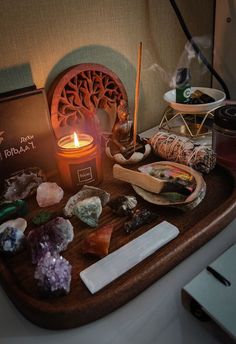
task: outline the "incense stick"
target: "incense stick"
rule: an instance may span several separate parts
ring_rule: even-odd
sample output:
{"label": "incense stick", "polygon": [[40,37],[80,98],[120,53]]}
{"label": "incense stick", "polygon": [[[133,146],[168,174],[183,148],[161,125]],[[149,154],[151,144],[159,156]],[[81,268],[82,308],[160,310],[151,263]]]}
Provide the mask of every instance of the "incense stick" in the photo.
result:
{"label": "incense stick", "polygon": [[140,79],[141,69],[142,51],[142,43],[141,41],[139,45],[138,56],[137,74],[136,78],[135,97],[135,106],[134,110],[133,127],[133,137],[134,149],[135,149],[137,137],[137,120],[139,101],[139,93]]}

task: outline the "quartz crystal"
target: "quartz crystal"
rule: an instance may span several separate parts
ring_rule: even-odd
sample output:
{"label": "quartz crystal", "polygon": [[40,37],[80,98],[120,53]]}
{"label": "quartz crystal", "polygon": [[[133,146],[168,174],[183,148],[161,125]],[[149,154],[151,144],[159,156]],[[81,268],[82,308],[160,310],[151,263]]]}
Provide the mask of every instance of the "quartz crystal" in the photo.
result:
{"label": "quartz crystal", "polygon": [[74,236],[73,227],[69,220],[67,220],[61,217],[57,217],[46,223],[46,224],[32,230],[28,233],[27,239],[31,249],[32,261],[35,265],[47,252],[54,253],[59,253],[67,249],[68,244],[72,241]]}
{"label": "quartz crystal", "polygon": [[16,228],[10,227],[6,227],[3,232],[0,233],[0,252],[11,255],[16,253],[20,251],[24,248],[25,242],[25,237],[22,230]]}
{"label": "quartz crystal", "polygon": [[58,254],[47,252],[39,261],[36,268],[34,276],[37,281],[37,284],[40,290],[41,294],[47,297],[59,296],[60,295],[68,294],[70,290],[71,276],[71,271],[72,267],[67,260]]}
{"label": "quartz crystal", "polygon": [[81,221],[85,223],[91,227],[97,227],[98,223],[98,219],[100,215],[102,212],[102,207],[100,198],[96,196],[88,198],[78,202],[74,207],[73,211],[74,215],[78,217]]}
{"label": "quartz crystal", "polygon": [[62,199],[64,195],[64,192],[62,188],[55,183],[53,182],[43,182],[38,186],[37,191],[36,199],[40,207],[45,207],[53,205],[59,203]]}

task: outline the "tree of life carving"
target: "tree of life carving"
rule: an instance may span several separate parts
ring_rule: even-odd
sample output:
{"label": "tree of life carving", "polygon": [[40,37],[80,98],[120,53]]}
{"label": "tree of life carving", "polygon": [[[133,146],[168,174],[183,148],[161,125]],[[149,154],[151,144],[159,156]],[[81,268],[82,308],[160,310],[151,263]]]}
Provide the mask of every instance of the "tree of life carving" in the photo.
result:
{"label": "tree of life carving", "polygon": [[[96,115],[98,109],[104,109],[108,116],[115,116],[117,107],[121,99],[127,99],[127,96],[124,87],[121,82],[114,73],[110,71],[103,66],[99,65],[94,65],[97,68],[91,68],[92,65],[88,65],[88,68],[81,68],[82,64],[75,67],[74,74],[73,69],[69,71],[67,76],[65,79],[66,73],[63,77],[66,82],[62,85],[62,80],[60,81],[54,91],[52,102],[52,123],[53,127],[56,132],[61,128],[68,127],[74,128],[94,134],[94,131],[98,130],[99,126],[99,121]],[[77,67],[80,67],[78,71]]]}

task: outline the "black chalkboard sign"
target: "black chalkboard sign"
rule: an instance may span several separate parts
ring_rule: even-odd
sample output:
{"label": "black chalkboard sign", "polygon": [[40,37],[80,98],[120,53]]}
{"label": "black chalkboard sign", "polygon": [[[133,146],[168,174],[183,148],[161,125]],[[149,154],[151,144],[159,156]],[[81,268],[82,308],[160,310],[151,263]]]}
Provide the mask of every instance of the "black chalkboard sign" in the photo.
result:
{"label": "black chalkboard sign", "polygon": [[55,156],[55,140],[51,126],[47,100],[43,89],[29,92],[22,94],[0,99],[0,172],[1,188],[5,178],[9,177],[11,173],[30,167],[37,166],[47,173],[50,173],[56,169]]}

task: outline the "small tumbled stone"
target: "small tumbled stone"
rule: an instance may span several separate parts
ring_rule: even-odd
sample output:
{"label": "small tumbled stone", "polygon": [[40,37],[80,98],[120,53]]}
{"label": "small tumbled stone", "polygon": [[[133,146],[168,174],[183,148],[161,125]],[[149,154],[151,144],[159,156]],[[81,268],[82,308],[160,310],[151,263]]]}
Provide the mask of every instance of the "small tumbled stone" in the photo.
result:
{"label": "small tumbled stone", "polygon": [[137,200],[135,196],[130,196],[123,195],[119,196],[110,200],[107,205],[113,210],[111,211],[117,215],[122,216],[132,215],[134,209],[137,205]]}
{"label": "small tumbled stone", "polygon": [[99,217],[102,212],[102,207],[100,198],[96,196],[92,196],[94,197],[87,198],[81,201],[80,201],[74,206],[73,213],[76,216],[83,222],[90,226],[91,227],[97,227]]}
{"label": "small tumbled stone", "polygon": [[62,188],[55,183],[53,182],[43,182],[38,186],[37,191],[36,199],[40,207],[45,207],[53,205],[59,203],[62,199],[64,195],[64,192]]}
{"label": "small tumbled stone", "polygon": [[52,254],[48,251],[39,261],[36,268],[34,276],[37,281],[37,284],[42,295],[46,297],[53,297],[68,294],[70,290],[71,276],[71,270],[72,268],[69,262],[64,258],[58,254]]}
{"label": "small tumbled stone", "polygon": [[24,232],[27,226],[27,221],[25,219],[21,218],[15,218],[17,219],[9,220],[5,222],[0,225],[0,233],[2,232],[8,227],[16,228]]}
{"label": "small tumbled stone", "polygon": [[67,249],[68,244],[73,240],[74,236],[73,227],[69,220],[67,220],[61,217],[57,217],[43,225],[30,231],[27,237],[28,242],[31,250],[32,260],[33,264],[37,263],[47,252],[54,253],[59,253]]}
{"label": "small tumbled stone", "polygon": [[156,214],[147,209],[143,208],[145,209],[137,209],[133,214],[129,220],[124,223],[124,229],[126,233],[130,233],[134,231],[139,228],[145,224],[147,224],[151,223],[156,216]]}
{"label": "small tumbled stone", "polygon": [[28,212],[27,203],[23,200],[17,200],[13,202],[4,202],[0,204],[0,220],[1,222],[6,220],[9,219],[13,218],[17,216],[23,216]]}
{"label": "small tumbled stone", "polygon": [[0,233],[0,252],[6,254],[11,255],[15,254],[23,249],[25,245],[25,237],[23,231],[19,229],[11,227],[7,227],[4,231]]}
{"label": "small tumbled stone", "polygon": [[54,213],[46,211],[42,211],[38,213],[33,217],[32,221],[34,225],[38,226],[42,225],[46,223],[52,218],[53,214]]}

